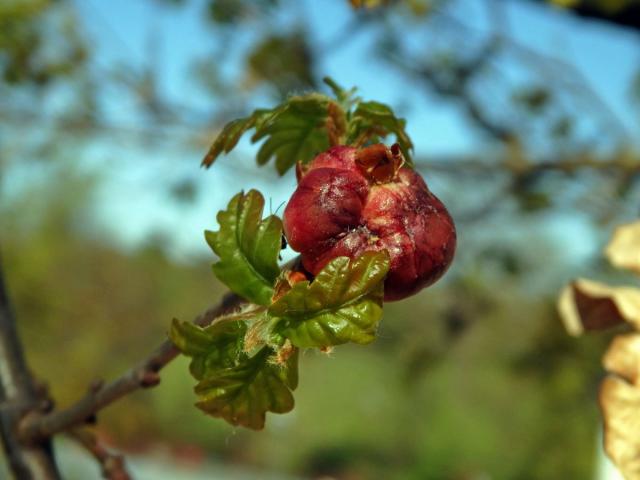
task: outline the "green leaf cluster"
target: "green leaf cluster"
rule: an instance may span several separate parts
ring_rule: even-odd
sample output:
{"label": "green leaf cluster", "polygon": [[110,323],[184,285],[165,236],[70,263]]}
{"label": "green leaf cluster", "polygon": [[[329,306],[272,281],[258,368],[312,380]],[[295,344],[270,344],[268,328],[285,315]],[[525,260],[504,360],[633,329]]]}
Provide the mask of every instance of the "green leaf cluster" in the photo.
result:
{"label": "green leaf cluster", "polygon": [[[208,414],[223,418],[232,424],[257,429],[264,427],[266,412],[283,413],[292,409],[294,404],[292,393],[297,384],[298,348],[327,348],[349,342],[367,344],[374,340],[378,324],[382,316],[384,279],[389,269],[388,252],[366,252],[358,258],[338,257],[329,262],[313,280],[297,281],[278,267],[283,225],[281,220],[272,214],[263,220],[264,199],[258,191],[234,195],[226,209],[218,213],[219,230],[205,232],[206,240],[220,259],[212,265],[215,275],[232,290],[253,306],[222,318],[205,328],[175,321],[169,336],[182,353],[191,357],[190,371],[199,383],[194,387],[199,399],[196,405]],[[262,166],[274,159],[277,171],[282,175],[298,162],[305,163],[331,145],[346,144],[360,146],[380,141],[390,134],[394,134],[408,162],[412,145],[405,131],[405,120],[396,117],[391,108],[379,102],[365,102],[355,96],[355,89],[345,90],[331,79],[324,79],[334,97],[314,93],[291,97],[276,108],[256,110],[251,116],[229,122],[216,138],[203,162],[205,166],[211,165],[220,154],[230,152],[247,131],[254,130],[251,142],[263,141],[257,154],[257,163]]]}
{"label": "green leaf cluster", "polygon": [[396,117],[392,109],[383,103],[372,101],[360,102],[355,109],[350,118],[347,134],[346,144],[376,143],[390,134],[394,134],[408,165],[412,165],[411,154],[413,147],[411,140],[405,130],[406,122],[404,119]]}
{"label": "green leaf cluster", "polygon": [[220,227],[218,231],[205,231],[206,242],[221,259],[213,265],[213,270],[217,277],[235,293],[253,303],[261,305],[269,305],[273,294],[273,286],[280,272],[278,261],[282,238],[282,222],[275,214],[263,219],[264,198],[257,190],[250,190],[246,195],[242,192],[234,196],[228,205],[227,209],[219,212],[217,217]]}
{"label": "green leaf cluster", "polygon": [[253,129],[252,143],[264,140],[257,154],[258,165],[264,165],[274,158],[277,171],[282,175],[298,162],[306,163],[330,146],[340,144],[359,146],[380,141],[390,135],[394,135],[402,150],[408,163],[411,164],[411,152],[413,145],[405,130],[406,121],[396,116],[390,106],[377,102],[366,102],[355,96],[355,89],[345,90],[331,79],[326,78],[325,83],[332,89],[333,97],[322,94],[314,93],[289,97],[280,105],[272,109],[259,109],[247,117],[235,120],[225,125],[214,141],[202,163],[206,167],[211,166],[222,153],[229,153],[236,145],[244,133]]}
{"label": "green leaf cluster", "polygon": [[192,358],[189,369],[192,375],[198,380],[202,380],[218,370],[233,367],[241,354],[243,346],[242,339],[246,331],[246,324],[241,321],[218,321],[205,328],[186,322],[181,322],[174,319],[169,335],[176,347],[184,354]]}
{"label": "green leaf cluster", "polygon": [[330,101],[322,95],[312,94],[306,96],[290,98],[283,108],[278,108],[275,113],[257,128],[251,139],[254,142],[265,139],[259,150],[256,158],[259,165],[264,165],[274,158],[277,171],[282,175],[300,160],[304,162],[311,160],[315,155],[329,147],[329,141],[325,130],[328,116]]}
{"label": "green leaf cluster", "polygon": [[170,338],[183,354],[191,357],[190,371],[198,381],[194,390],[198,397],[196,406],[209,415],[222,418],[232,424],[254,429],[263,429],[267,412],[286,413],[294,407],[293,391],[297,385],[297,350],[282,363],[277,363],[274,350],[268,346],[263,346],[258,352],[251,356],[243,350],[243,336],[246,331],[246,322],[230,319],[224,319],[204,328],[188,323],[174,320],[170,333]]}
{"label": "green leaf cluster", "polygon": [[348,257],[338,257],[331,261],[315,278],[312,282],[305,281],[294,284],[290,291],[280,298],[269,307],[269,314],[279,319],[278,330],[297,347],[327,347],[350,342],[366,344],[374,340],[377,326],[382,316],[383,288],[383,280],[389,268],[389,258],[387,252],[367,252],[351,262]]}
{"label": "green leaf cluster", "polygon": [[388,252],[367,252],[353,260],[346,257],[335,258],[312,280],[294,281],[278,267],[277,261],[281,243],[282,225],[280,219],[272,215],[262,220],[264,200],[259,192],[253,190],[233,197],[227,208],[219,213],[220,230],[206,233],[206,239],[220,259],[213,266],[214,273],[235,292],[249,302],[237,311],[218,318],[209,326],[203,327],[174,320],[169,336],[179,350],[191,358],[190,372],[198,382],[195,388],[198,408],[213,416],[222,418],[230,423],[256,429],[263,428],[267,412],[284,413],[292,409],[294,404],[292,392],[297,386],[298,348],[326,348],[348,342],[367,344],[374,340],[378,324],[382,316],[383,282],[389,268]]}

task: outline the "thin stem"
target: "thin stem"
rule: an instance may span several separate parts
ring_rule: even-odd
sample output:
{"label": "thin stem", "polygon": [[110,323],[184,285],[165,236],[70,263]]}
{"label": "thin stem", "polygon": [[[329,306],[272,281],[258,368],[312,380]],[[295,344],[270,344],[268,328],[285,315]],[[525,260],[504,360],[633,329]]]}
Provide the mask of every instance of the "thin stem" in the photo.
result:
{"label": "thin stem", "polygon": [[100,465],[103,478],[107,480],[133,480],[127,471],[124,459],[122,455],[112,453],[100,444],[95,434],[87,430],[79,429],[69,431],[68,435],[91,454]]}
{"label": "thin stem", "polygon": [[[19,435],[23,442],[31,442],[50,437],[59,432],[65,431],[91,420],[97,412],[122,397],[139,389],[152,387],[158,384],[160,380],[158,373],[161,369],[177,356],[179,352],[170,341],[166,340],[159,346],[145,359],[118,378],[106,385],[99,383],[89,390],[85,396],[69,407],[43,415],[33,414],[24,418],[19,427]],[[199,325],[208,325],[217,317],[236,308],[242,303],[242,299],[234,294],[227,294],[218,305],[209,309],[197,317],[193,322]]]}
{"label": "thin stem", "polygon": [[331,101],[328,106],[328,114],[325,127],[327,131],[330,146],[336,146],[342,144],[346,133],[347,126],[345,114],[341,107]]}

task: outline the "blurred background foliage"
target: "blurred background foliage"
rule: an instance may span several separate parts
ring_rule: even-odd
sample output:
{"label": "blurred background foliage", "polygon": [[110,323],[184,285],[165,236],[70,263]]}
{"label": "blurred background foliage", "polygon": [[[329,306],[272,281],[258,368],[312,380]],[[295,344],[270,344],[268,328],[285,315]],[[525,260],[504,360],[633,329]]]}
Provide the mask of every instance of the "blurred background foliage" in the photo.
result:
{"label": "blurred background foliage", "polygon": [[[579,34],[639,45],[638,1],[442,0],[299,2],[295,0],[147,0],[135,6],[125,2],[55,0],[3,0],[0,9],[0,251],[32,368],[47,383],[60,406],[75,400],[96,377],[113,378],[163,339],[172,316],[187,320],[217,300],[224,291],[211,273],[201,230],[214,227],[215,214],[238,189],[260,186],[276,212],[291,191],[295,180],[254,166],[248,144],[206,173],[197,167],[208,144],[222,124],[259,106],[268,106],[290,93],[317,89],[326,73],[347,87],[358,85],[365,97],[388,102],[407,116],[416,147],[416,164],[436,193],[450,206],[459,228],[460,246],[455,266],[442,283],[409,300],[387,305],[379,339],[370,347],[344,346],[327,356],[309,352],[303,357],[296,409],[286,416],[270,416],[264,433],[236,430],[193,409],[192,381],[181,358],[168,367],[157,390],[138,393],[105,411],[98,420],[100,436],[135,456],[157,453],[197,470],[209,462],[260,472],[248,477],[370,479],[592,478],[598,443],[597,385],[607,335],[575,340],[565,335],[554,308],[556,292],[567,278],[586,273],[619,280],[602,262],[596,250],[615,224],[638,214],[640,167],[638,145],[639,58],[600,58],[597,67],[581,63],[590,53],[543,49],[529,20],[552,25],[562,44]],[[635,65],[624,87],[592,74],[595,68],[618,69]],[[458,137],[439,128],[439,122],[453,122]],[[198,20],[198,29],[183,25],[187,15]]]}

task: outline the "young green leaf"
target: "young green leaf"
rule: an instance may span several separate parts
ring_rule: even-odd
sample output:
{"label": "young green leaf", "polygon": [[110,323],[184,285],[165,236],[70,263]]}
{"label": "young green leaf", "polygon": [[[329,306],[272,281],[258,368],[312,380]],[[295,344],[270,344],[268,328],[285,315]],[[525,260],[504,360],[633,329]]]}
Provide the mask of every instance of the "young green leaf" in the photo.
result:
{"label": "young green leaf", "polygon": [[187,322],[173,321],[169,335],[171,340],[182,353],[191,358],[190,371],[198,383],[195,388],[198,399],[197,406],[208,414],[222,418],[231,423],[255,429],[263,429],[266,412],[283,413],[292,410],[294,402],[291,391],[297,387],[298,379],[297,372],[298,350],[290,345],[275,351],[272,347],[264,346],[252,357],[247,353],[244,341],[247,330],[247,321],[254,324],[260,321],[266,311],[264,307],[249,306],[237,312],[219,318],[209,326],[204,328]]}
{"label": "young green leaf", "polygon": [[234,425],[239,425],[258,430],[264,427],[266,412],[285,413],[293,409],[294,403],[292,392],[297,386],[297,365],[298,357],[297,350],[281,365],[275,363],[272,358],[274,353],[270,347],[263,347],[257,354],[249,358],[245,358],[234,367],[219,371],[214,375],[203,379],[194,387],[199,399],[196,406],[211,416],[222,418]]}
{"label": "young green leaf", "polygon": [[357,103],[362,100],[360,98],[355,96],[357,89],[356,87],[346,90],[330,77],[323,77],[323,82],[330,88],[334,96],[344,111],[346,112],[350,111],[353,105]]}
{"label": "young green leaf", "polygon": [[351,262],[348,257],[338,257],[327,264],[311,283],[304,281],[294,284],[290,290],[269,307],[269,314],[280,319],[278,330],[297,347],[325,347],[350,342],[365,344],[373,341],[379,321],[382,315],[383,289],[383,280],[389,268],[389,257],[387,251],[381,252],[367,252]]}
{"label": "young green leaf", "polygon": [[255,111],[251,116],[233,121],[227,124],[215,140],[202,163],[206,167],[211,166],[221,153],[227,153],[234,148],[243,134],[250,129],[256,129],[251,139],[252,143],[266,139],[260,148],[257,157],[258,164],[263,165],[274,157],[278,172],[282,175],[298,161],[305,163],[311,160],[315,155],[328,148],[330,131],[333,123],[328,123],[331,115],[344,117],[345,113],[340,106],[329,97],[319,94],[310,94],[301,96],[292,96],[280,105],[270,110],[263,109]]}
{"label": "young green leaf", "polygon": [[203,328],[188,322],[184,322],[174,319],[168,336],[174,344],[183,354],[192,358],[190,369],[191,374],[198,380],[214,374],[219,370],[235,366],[237,359],[241,356],[243,348],[243,339],[246,332],[246,322],[235,320],[219,320],[207,327]]}
{"label": "young green leaf", "polygon": [[253,143],[266,138],[257,155],[257,161],[259,165],[265,165],[270,159],[275,157],[276,167],[281,176],[298,161],[304,163],[309,162],[316,155],[329,147],[329,135],[327,127],[327,121],[329,117],[329,105],[333,104],[335,108],[340,108],[325,95],[311,94],[306,96],[292,97],[284,104],[284,108],[279,109],[258,127],[251,139]]}
{"label": "young green leaf", "polygon": [[221,153],[229,153],[237,144],[242,135],[248,130],[260,125],[268,117],[273,114],[273,110],[265,109],[257,109],[251,116],[234,120],[225,125],[222,130],[216,138],[202,162],[202,166],[210,167]]}
{"label": "young green leaf", "polygon": [[362,144],[368,140],[375,140],[385,137],[390,134],[394,134],[405,158],[410,167],[412,164],[410,152],[413,148],[413,144],[405,130],[406,121],[402,118],[398,118],[390,107],[384,104],[373,101],[360,102],[351,116],[347,132],[347,138],[346,143],[350,145],[354,145]]}
{"label": "young green leaf", "polygon": [[262,220],[264,199],[258,191],[251,190],[246,194],[241,192],[232,198],[226,210],[220,211],[217,216],[220,227],[218,232],[206,231],[205,238],[215,253],[220,257],[220,261],[213,265],[213,270],[217,277],[234,292],[251,302],[262,305],[270,305],[275,281],[280,272],[278,265],[278,256],[281,248],[282,222],[278,217],[272,215]]}
{"label": "young green leaf", "polygon": [[251,116],[229,122],[222,130],[214,142],[202,163],[206,167],[210,166],[222,152],[227,153],[236,146],[240,137],[250,129],[256,130],[251,138],[252,143],[264,140],[257,155],[258,165],[264,165],[274,158],[277,170],[282,175],[298,162],[307,163],[331,145],[343,144],[359,146],[378,141],[391,134],[395,135],[408,165],[412,164],[410,155],[413,145],[405,130],[405,120],[397,117],[391,108],[384,104],[372,101],[364,102],[355,95],[356,89],[345,90],[328,76],[324,81],[332,91],[335,98],[315,93],[291,97],[275,108],[256,110]]}

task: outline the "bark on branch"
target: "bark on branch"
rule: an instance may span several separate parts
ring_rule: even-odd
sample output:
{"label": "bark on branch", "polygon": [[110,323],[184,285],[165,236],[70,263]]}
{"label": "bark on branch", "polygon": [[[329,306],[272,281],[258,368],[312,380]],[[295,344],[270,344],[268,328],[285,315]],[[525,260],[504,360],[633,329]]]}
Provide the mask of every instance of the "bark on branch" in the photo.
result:
{"label": "bark on branch", "polygon": [[106,448],[102,446],[95,435],[87,430],[80,429],[76,429],[69,432],[69,436],[90,453],[96,461],[100,464],[102,477],[107,480],[133,480],[127,471],[123,456],[109,452]]}
{"label": "bark on branch", "polygon": [[14,315],[5,285],[0,261],[0,434],[6,455],[14,475],[21,480],[56,480],[60,478],[52,453],[49,439],[45,437],[25,443],[19,441],[16,428],[22,416],[31,410],[38,409],[48,402],[45,393],[39,390],[28,368],[16,327]]}
{"label": "bark on branch", "polygon": [[[48,438],[57,433],[66,431],[91,420],[98,411],[124,396],[138,389],[152,387],[158,384],[160,380],[158,373],[161,369],[177,356],[179,352],[170,341],[166,340],[159,346],[146,358],[121,376],[110,383],[106,384],[99,383],[92,386],[85,396],[67,408],[49,413],[44,415],[35,413],[29,415],[23,419],[19,426],[19,437],[24,443],[35,442]],[[236,308],[242,303],[242,299],[234,294],[226,294],[219,304],[209,309],[197,317],[193,322],[199,325],[208,325],[217,317]]]}

